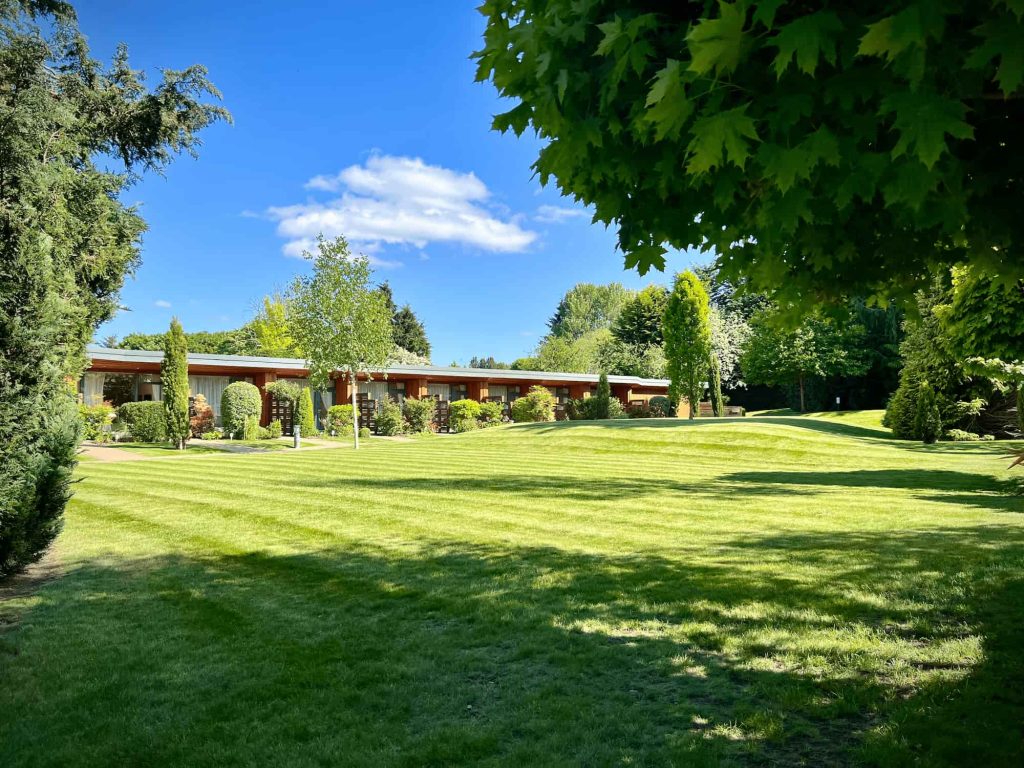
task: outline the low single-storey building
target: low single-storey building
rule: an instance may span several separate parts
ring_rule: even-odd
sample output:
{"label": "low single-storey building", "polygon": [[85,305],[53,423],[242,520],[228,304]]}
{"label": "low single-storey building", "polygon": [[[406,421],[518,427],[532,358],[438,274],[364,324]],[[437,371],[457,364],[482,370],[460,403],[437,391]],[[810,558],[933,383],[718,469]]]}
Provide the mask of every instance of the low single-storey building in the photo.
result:
{"label": "low single-storey building", "polygon": [[[510,403],[537,384],[550,388],[562,411],[567,400],[589,397],[596,389],[599,376],[592,374],[450,367],[397,365],[373,375],[371,380],[363,375],[357,384],[357,392],[363,401],[378,402],[386,395],[400,401],[407,397],[431,397],[442,402],[469,399]],[[230,382],[248,380],[264,392],[263,426],[280,415],[283,405],[275,401],[263,389],[266,384],[281,378],[308,387],[308,370],[303,359],[189,353],[188,358],[189,384],[192,396],[203,394],[220,424],[220,396]],[[105,401],[117,406],[125,402],[161,399],[160,368],[163,356],[161,351],[128,350],[88,347],[90,364],[78,386],[83,403],[92,404]],[[627,407],[639,405],[658,395],[667,395],[669,380],[610,375],[608,379],[613,394]],[[350,403],[350,382],[339,372],[331,389],[313,393],[318,422],[331,405]]]}

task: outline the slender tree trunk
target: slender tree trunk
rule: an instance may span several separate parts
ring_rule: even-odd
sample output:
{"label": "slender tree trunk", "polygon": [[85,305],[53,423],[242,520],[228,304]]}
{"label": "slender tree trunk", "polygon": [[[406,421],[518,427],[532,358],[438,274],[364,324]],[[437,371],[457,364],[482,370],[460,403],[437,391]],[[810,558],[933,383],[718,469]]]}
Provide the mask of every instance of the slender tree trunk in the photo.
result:
{"label": "slender tree trunk", "polygon": [[798,378],[799,384],[800,408],[801,413],[806,413],[804,394],[804,377],[801,373]]}
{"label": "slender tree trunk", "polygon": [[359,450],[359,416],[357,404],[357,379],[354,374],[350,376],[351,385],[350,389],[351,393],[351,401],[353,408],[354,449]]}

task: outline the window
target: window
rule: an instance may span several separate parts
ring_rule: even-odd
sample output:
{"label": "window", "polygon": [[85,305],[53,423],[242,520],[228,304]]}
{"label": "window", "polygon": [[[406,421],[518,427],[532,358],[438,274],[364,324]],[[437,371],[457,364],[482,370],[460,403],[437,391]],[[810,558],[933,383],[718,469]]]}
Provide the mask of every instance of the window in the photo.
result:
{"label": "window", "polygon": [[136,376],[132,374],[105,374],[102,391],[103,395],[102,400],[109,402],[115,407],[135,400],[136,384]]}
{"label": "window", "polygon": [[463,384],[454,384],[450,385],[450,399],[453,401],[467,399],[468,395],[468,388],[466,384],[462,383]]}

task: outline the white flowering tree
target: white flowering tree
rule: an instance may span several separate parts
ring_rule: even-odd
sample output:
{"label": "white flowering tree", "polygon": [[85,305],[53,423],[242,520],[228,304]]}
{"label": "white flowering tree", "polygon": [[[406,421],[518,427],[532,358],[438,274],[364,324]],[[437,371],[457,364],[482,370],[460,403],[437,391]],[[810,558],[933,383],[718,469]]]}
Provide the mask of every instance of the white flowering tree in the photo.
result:
{"label": "white flowering tree", "polygon": [[312,385],[318,389],[329,388],[334,371],[341,371],[349,379],[353,410],[353,434],[355,448],[359,447],[359,422],[356,401],[358,377],[386,369],[394,348],[390,313],[384,298],[371,281],[372,271],[365,255],[352,255],[345,237],[329,240],[320,235],[315,253],[304,252],[304,257],[313,262],[313,274],[296,278],[289,291],[288,320],[292,334],[305,355]]}

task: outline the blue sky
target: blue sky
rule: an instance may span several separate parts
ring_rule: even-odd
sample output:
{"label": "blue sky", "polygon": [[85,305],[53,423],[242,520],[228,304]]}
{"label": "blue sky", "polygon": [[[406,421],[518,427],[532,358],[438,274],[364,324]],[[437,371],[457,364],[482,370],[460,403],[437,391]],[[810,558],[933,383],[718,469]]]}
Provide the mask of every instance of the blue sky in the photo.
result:
{"label": "blue sky", "polygon": [[[200,160],[182,157],[162,177],[149,177],[128,191],[125,202],[139,203],[150,228],[143,241],[143,264],[123,292],[124,310],[96,335],[163,331],[173,313],[191,331],[235,328],[249,319],[262,295],[284,288],[306,265],[295,256],[318,230],[344,233],[375,261],[377,279],[390,281],[398,303],[410,303],[427,328],[435,363],[466,362],[475,354],[511,360],[533,350],[560,296],[575,283],[620,281],[632,288],[667,280],[667,275],[625,272],[613,232],[595,224],[552,187],[542,188],[529,169],[541,144],[535,139],[490,131],[491,115],[506,109],[491,85],[475,83],[470,53],[479,47],[483,23],[472,2],[438,1],[298,3],[183,2],[167,4],[105,1],[78,4],[80,23],[95,56],[107,61],[119,40],[129,44],[132,64],[157,78],[157,68],[205,64],[234,117],[234,125],[218,125],[204,132]],[[692,263],[691,258],[682,253],[669,260],[668,275]]]}

